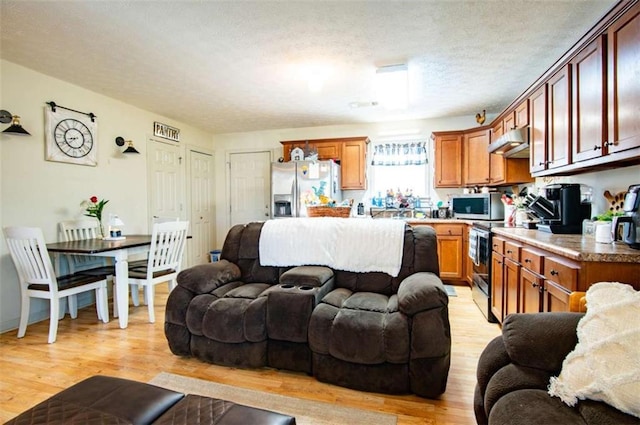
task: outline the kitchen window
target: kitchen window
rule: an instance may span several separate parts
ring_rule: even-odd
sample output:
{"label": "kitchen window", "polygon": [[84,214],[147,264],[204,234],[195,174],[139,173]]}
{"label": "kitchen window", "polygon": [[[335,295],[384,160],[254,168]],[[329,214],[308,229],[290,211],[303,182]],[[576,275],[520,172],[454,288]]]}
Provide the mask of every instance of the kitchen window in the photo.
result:
{"label": "kitchen window", "polygon": [[372,146],[371,177],[371,197],[384,196],[389,188],[396,192],[399,188],[404,194],[409,188],[415,196],[429,196],[428,179],[428,161],[425,141],[416,140],[416,141],[381,142]]}

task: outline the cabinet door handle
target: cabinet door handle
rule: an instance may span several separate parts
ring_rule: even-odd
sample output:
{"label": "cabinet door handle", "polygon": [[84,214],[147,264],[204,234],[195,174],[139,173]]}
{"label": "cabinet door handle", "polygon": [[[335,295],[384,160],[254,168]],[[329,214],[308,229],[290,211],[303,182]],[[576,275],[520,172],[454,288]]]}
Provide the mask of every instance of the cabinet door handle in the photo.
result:
{"label": "cabinet door handle", "polygon": [[610,142],[606,141],[605,140],[604,145],[608,147],[610,146],[614,146],[617,144],[614,142]]}
{"label": "cabinet door handle", "polygon": [[534,282],[533,284],[532,282],[532,287],[535,288],[539,286],[538,284]]}
{"label": "cabinet door handle", "polygon": [[551,270],[550,273],[552,276],[555,276],[559,274],[556,270]]}
{"label": "cabinet door handle", "polygon": [[527,259],[524,260],[526,264],[527,263],[531,263],[531,260],[527,258]]}
{"label": "cabinet door handle", "polygon": [[601,149],[601,146],[595,145],[593,150],[596,151]]}
{"label": "cabinet door handle", "polygon": [[506,251],[508,254],[512,254],[514,252],[512,250],[508,250]]}

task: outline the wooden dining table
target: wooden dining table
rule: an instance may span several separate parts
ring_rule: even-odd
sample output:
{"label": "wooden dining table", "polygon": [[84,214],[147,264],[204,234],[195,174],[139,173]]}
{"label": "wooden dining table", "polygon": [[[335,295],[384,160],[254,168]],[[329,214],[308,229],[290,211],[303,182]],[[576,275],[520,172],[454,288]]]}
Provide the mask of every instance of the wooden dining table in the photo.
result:
{"label": "wooden dining table", "polygon": [[116,299],[113,300],[117,306],[119,325],[122,330],[128,326],[128,310],[129,306],[128,289],[128,259],[133,255],[145,253],[149,250],[151,243],[152,235],[127,235],[126,239],[120,240],[86,239],[88,240],[67,241],[51,243],[47,244],[47,248],[50,253],[59,254],[67,254],[84,255],[113,258],[115,263],[115,271]]}

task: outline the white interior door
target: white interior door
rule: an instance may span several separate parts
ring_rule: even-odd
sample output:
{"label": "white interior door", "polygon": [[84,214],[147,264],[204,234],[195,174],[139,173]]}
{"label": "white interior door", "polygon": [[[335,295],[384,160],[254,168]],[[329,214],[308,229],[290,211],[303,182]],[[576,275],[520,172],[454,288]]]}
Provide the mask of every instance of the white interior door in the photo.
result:
{"label": "white interior door", "polygon": [[178,145],[164,143],[149,139],[147,145],[147,164],[149,188],[149,229],[151,229],[154,217],[184,218],[183,208],[184,190],[183,184],[184,178],[184,168],[181,150]]}
{"label": "white interior door", "polygon": [[229,154],[230,186],[229,190],[230,220],[230,225],[243,224],[255,221],[263,221],[269,219],[270,187],[270,172],[271,154],[268,150],[261,152],[235,153]]}
{"label": "white interior door", "polygon": [[215,237],[214,227],[215,209],[214,201],[215,197],[214,174],[214,159],[212,155],[190,150],[189,172],[190,176],[190,221],[191,249],[190,266],[209,262],[209,252],[214,249]]}

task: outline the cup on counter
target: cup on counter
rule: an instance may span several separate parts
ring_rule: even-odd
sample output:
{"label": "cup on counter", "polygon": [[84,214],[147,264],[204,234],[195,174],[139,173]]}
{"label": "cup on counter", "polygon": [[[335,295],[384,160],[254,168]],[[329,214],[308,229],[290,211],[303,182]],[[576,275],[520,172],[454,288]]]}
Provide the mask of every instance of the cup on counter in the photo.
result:
{"label": "cup on counter", "polygon": [[595,241],[598,243],[612,243],[611,226],[611,222],[596,222],[595,233]]}

